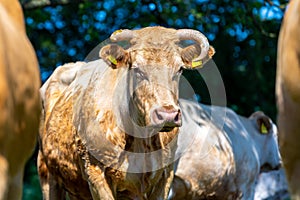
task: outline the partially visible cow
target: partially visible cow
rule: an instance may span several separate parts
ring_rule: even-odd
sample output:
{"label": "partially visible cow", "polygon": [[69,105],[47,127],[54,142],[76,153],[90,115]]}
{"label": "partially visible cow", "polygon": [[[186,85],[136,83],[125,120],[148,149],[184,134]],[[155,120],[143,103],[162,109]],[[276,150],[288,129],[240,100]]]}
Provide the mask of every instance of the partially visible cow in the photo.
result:
{"label": "partially visible cow", "polygon": [[40,81],[38,65],[34,50],[29,41],[26,34],[22,9],[17,0],[1,0],[0,3],[0,113],[0,200],[9,199],[21,199],[22,193],[23,173],[26,161],[33,152],[37,137],[40,111],[40,104],[39,93]]}
{"label": "partially visible cow", "polygon": [[[214,51],[203,34],[195,30],[185,29],[178,30],[159,27],[149,27],[138,30],[123,30],[115,32],[110,38],[113,42],[128,41],[131,45],[127,50],[114,43],[102,47],[99,53],[101,59],[80,65],[77,70],[72,71],[72,64],[58,69],[41,89],[41,94],[43,98],[44,114],[40,131],[40,149],[38,161],[38,168],[45,199],[57,199],[64,198],[66,191],[71,199],[166,199],[172,182],[174,173],[172,163],[176,147],[178,127],[181,126],[181,110],[178,104],[178,83],[182,68],[192,69],[200,67],[213,56]],[[186,47],[181,47],[177,44],[182,40],[191,40],[196,43]],[[69,74],[66,82],[62,83],[59,78]]]}
{"label": "partially visible cow", "polygon": [[170,199],[227,199],[240,199],[249,200],[254,198],[255,183],[260,172],[277,169],[281,166],[281,161],[277,139],[277,129],[274,123],[263,112],[255,112],[248,118],[240,116],[230,109],[216,106],[209,106],[181,99],[180,104],[183,114],[183,124],[180,128],[180,132],[178,140],[178,149],[190,145],[187,151],[183,152],[182,156],[179,160],[173,185],[170,194]]}
{"label": "partially visible cow", "polygon": [[277,64],[276,90],[278,113],[278,118],[279,138],[284,166],[289,184],[292,199],[300,200],[300,147],[299,149],[300,134],[300,60],[300,0],[292,0],[288,6],[287,10],[284,17],[279,36],[278,45]]}

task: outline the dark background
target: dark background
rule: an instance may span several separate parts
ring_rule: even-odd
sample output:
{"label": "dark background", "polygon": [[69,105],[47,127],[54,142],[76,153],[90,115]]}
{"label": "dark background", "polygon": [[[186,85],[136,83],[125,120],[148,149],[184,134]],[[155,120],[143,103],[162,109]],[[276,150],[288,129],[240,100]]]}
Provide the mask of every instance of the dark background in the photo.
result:
{"label": "dark background", "polygon": [[[277,40],[283,14],[288,1],[251,0],[247,1],[235,0],[175,0],[171,1],[163,0],[146,0],[142,1],[132,0],[108,0],[100,1],[58,0],[20,0],[23,7],[28,35],[36,51],[40,66],[42,82],[46,80],[57,66],[69,62],[83,60],[91,50],[108,37],[114,31],[120,29],[134,29],[149,26],[158,25],[175,28],[190,28],[198,30],[204,33],[216,50],[214,60],[222,76],[225,85],[227,100],[227,105],[239,114],[246,116],[257,110],[262,110],[276,122],[275,85]],[[36,170],[36,151],[26,166],[24,181],[24,200],[42,199],[38,176]],[[190,72],[184,72],[185,77],[187,77],[195,90],[200,95],[202,103],[209,103],[210,99],[201,77],[195,77]]]}

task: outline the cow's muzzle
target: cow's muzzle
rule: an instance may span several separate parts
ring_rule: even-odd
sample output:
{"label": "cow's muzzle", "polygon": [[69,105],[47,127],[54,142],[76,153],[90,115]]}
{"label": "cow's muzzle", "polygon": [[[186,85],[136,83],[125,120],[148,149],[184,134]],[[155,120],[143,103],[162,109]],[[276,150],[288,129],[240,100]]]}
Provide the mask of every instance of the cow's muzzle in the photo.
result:
{"label": "cow's muzzle", "polygon": [[151,117],[152,125],[162,127],[162,129],[166,131],[171,130],[175,127],[177,127],[181,126],[182,121],[181,116],[181,112],[179,108],[176,108],[172,106],[162,106],[164,107],[157,108],[153,110],[152,109]]}
{"label": "cow's muzzle", "polygon": [[275,170],[278,170],[282,168],[282,162],[279,162],[277,165],[273,166],[270,164],[269,163],[265,163],[265,164],[261,166],[260,171],[261,172],[267,172]]}

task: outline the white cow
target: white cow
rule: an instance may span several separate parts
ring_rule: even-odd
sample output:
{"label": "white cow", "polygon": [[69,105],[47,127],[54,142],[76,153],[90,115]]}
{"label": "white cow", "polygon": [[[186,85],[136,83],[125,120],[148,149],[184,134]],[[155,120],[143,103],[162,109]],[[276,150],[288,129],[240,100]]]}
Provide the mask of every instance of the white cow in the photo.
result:
{"label": "white cow", "polygon": [[[261,112],[255,112],[248,118],[240,116],[230,109],[216,106],[208,106],[185,100],[181,100],[180,104],[183,112],[183,125],[180,129],[179,139],[178,140],[179,150],[182,151],[190,144],[187,150],[179,160],[177,168],[176,175],[170,195],[170,199],[243,199],[248,200],[254,198],[255,183],[260,172],[277,169],[281,166],[281,158],[279,152],[277,138],[277,128],[269,118]],[[223,113],[227,114],[222,117]]]}

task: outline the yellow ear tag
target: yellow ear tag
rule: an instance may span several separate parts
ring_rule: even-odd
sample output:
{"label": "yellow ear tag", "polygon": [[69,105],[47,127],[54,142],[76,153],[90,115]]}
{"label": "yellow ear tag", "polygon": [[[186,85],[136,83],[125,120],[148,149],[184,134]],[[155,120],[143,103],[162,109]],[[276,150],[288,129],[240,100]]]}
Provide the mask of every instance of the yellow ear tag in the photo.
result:
{"label": "yellow ear tag", "polygon": [[116,58],[111,55],[110,56],[109,54],[108,59],[112,64],[117,65],[117,60],[115,59]]}
{"label": "yellow ear tag", "polygon": [[111,34],[114,35],[121,33],[123,31],[120,29],[115,31]]}
{"label": "yellow ear tag", "polygon": [[202,60],[197,60],[199,61],[192,61],[192,68],[201,67],[202,67]]}
{"label": "yellow ear tag", "polygon": [[261,133],[263,134],[267,134],[268,132],[268,131],[265,125],[264,124],[263,122],[261,125]]}

